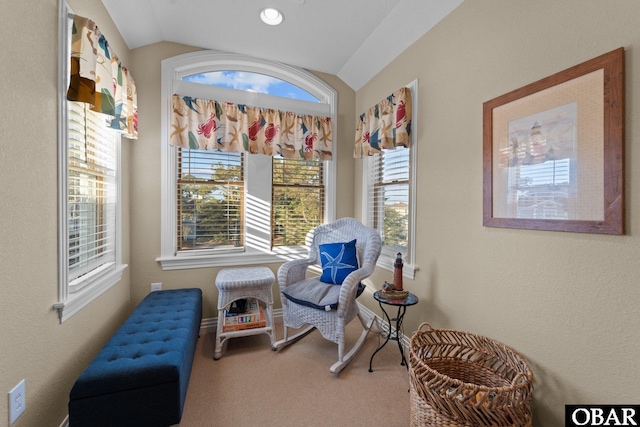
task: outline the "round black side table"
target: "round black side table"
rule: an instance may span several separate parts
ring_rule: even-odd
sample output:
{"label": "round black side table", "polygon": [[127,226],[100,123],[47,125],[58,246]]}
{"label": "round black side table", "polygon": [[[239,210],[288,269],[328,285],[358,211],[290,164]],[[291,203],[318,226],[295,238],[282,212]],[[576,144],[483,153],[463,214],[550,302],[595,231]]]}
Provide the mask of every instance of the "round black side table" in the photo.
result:
{"label": "round black side table", "polygon": [[[383,344],[378,347],[371,356],[370,363],[369,372],[373,372],[372,367],[372,362],[375,355],[387,344],[389,340],[393,340],[397,341],[399,350],[401,355],[401,365],[405,366],[408,370],[408,365],[405,357],[400,335],[403,320],[407,307],[418,303],[419,298],[410,292],[405,300],[389,300],[383,297],[379,290],[373,293],[375,299],[379,302],[380,307],[383,312],[388,324],[389,329],[386,335],[386,339]],[[397,307],[397,313],[395,318],[390,318],[383,305],[385,305]],[[393,333],[392,324],[395,320],[395,331]]]}

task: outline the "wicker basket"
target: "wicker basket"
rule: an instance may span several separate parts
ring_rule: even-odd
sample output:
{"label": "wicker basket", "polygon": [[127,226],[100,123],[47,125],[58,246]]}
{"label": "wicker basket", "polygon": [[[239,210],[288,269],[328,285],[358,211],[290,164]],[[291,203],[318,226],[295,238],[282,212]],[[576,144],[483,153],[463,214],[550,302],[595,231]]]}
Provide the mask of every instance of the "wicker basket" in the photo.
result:
{"label": "wicker basket", "polygon": [[423,323],[410,339],[409,371],[411,411],[411,426],[452,427],[501,426],[532,427],[531,401],[533,376],[530,368],[521,356],[513,350],[491,339],[465,332],[432,328],[428,323]]}

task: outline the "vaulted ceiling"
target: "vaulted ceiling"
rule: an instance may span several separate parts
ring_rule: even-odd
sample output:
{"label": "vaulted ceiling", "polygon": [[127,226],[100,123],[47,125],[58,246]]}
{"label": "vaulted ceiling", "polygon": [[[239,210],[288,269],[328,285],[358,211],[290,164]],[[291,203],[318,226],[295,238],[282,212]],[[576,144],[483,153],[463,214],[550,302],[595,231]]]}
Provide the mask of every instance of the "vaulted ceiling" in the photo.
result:
{"label": "vaulted ceiling", "polygon": [[[385,66],[460,4],[463,0],[205,0],[102,0],[128,46],[132,49],[162,41],[166,41],[251,56],[336,75],[356,91]],[[284,14],[284,21],[278,26],[265,25],[258,16],[264,7],[276,7]]]}

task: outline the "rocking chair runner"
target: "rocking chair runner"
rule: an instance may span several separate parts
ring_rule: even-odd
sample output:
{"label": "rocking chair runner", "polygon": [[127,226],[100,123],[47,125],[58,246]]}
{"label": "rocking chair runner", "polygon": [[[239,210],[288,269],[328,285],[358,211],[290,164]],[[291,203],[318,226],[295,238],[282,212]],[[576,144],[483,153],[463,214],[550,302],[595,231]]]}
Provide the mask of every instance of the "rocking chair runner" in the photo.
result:
{"label": "rocking chair runner", "polygon": [[[361,281],[373,273],[382,247],[381,237],[377,231],[365,226],[354,218],[341,218],[329,224],[321,225],[310,231],[306,238],[309,251],[309,258],[292,260],[284,263],[278,270],[278,282],[281,294],[284,329],[284,339],[273,344],[273,351],[278,350],[296,341],[317,328],[324,338],[338,344],[338,361],[329,368],[332,373],[339,373],[352,359],[363,343],[373,323],[373,319],[367,323],[365,318],[360,314],[356,300],[364,288]],[[342,284],[331,284],[321,281],[319,277],[307,278],[307,268],[312,265],[321,264],[320,245],[354,241],[359,265],[343,279]],[[345,355],[345,326],[357,316],[364,328],[358,340]],[[292,336],[288,336],[288,328],[298,329],[305,325],[308,327]]]}

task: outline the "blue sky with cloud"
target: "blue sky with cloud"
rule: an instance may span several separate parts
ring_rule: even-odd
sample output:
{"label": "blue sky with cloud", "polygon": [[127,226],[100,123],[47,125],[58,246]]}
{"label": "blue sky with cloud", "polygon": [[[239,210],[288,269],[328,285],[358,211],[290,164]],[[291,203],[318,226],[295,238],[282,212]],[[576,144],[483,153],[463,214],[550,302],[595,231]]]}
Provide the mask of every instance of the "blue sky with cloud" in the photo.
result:
{"label": "blue sky with cloud", "polygon": [[230,88],[240,90],[254,91],[254,92],[314,102],[318,102],[318,100],[310,94],[296,86],[276,78],[261,74],[238,71],[219,71],[192,75],[183,78],[183,80],[196,83]]}

